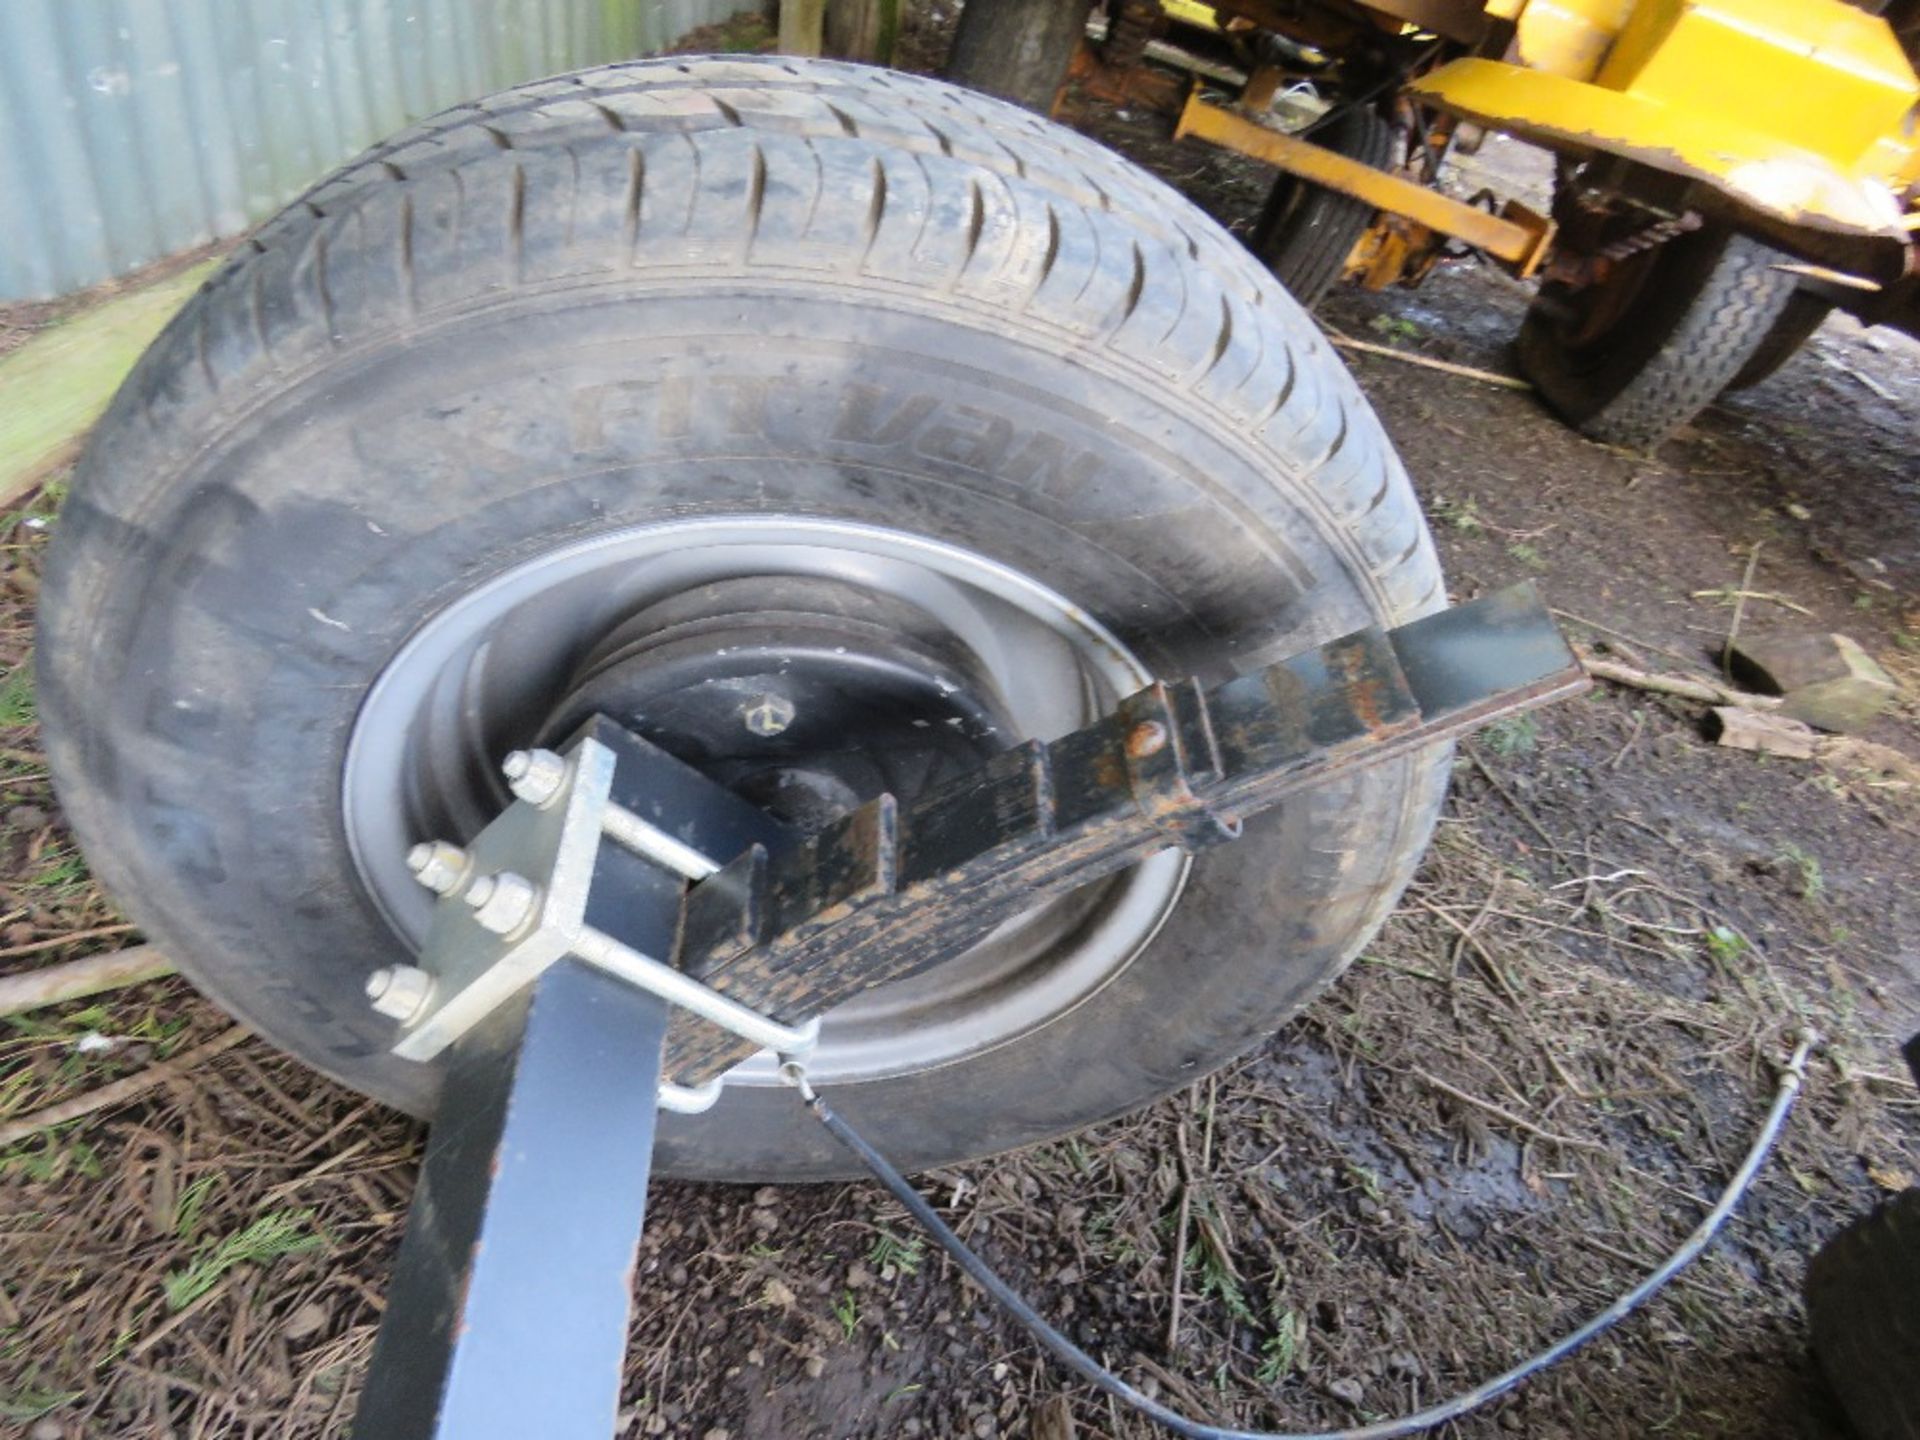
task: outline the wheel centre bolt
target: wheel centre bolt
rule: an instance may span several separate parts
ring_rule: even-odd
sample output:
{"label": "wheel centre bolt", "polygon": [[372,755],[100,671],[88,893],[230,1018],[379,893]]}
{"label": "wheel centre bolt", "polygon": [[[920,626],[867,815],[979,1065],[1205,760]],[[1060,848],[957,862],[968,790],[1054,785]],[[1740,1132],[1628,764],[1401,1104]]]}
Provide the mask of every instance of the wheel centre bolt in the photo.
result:
{"label": "wheel centre bolt", "polygon": [[763,737],[778,736],[790,726],[796,716],[796,708],[791,700],[778,694],[766,693],[743,708],[742,717],[746,727],[750,732]]}

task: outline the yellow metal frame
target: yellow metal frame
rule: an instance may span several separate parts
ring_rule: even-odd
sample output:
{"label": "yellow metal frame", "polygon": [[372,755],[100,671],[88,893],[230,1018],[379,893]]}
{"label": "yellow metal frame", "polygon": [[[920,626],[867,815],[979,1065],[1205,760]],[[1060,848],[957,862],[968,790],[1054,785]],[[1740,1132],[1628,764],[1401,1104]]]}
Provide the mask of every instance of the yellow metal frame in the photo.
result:
{"label": "yellow metal frame", "polygon": [[1796,224],[1858,234],[1893,235],[1900,225],[1899,188],[1920,177],[1920,141],[1913,124],[1920,84],[1886,21],[1838,0],[1494,0],[1489,6],[1518,20],[1513,63],[1484,58],[1456,59],[1410,85],[1411,93],[1443,110],[1563,151],[1618,154],[1702,180],[1759,211]]}
{"label": "yellow metal frame", "polygon": [[1382,171],[1312,142],[1274,131],[1230,110],[1209,104],[1194,94],[1182,109],[1174,139],[1192,135],[1254,157],[1326,188],[1353,197],[1481,249],[1527,276],[1538,266],[1552,238],[1552,224],[1533,217],[1534,223],[1498,216],[1417,183]]}

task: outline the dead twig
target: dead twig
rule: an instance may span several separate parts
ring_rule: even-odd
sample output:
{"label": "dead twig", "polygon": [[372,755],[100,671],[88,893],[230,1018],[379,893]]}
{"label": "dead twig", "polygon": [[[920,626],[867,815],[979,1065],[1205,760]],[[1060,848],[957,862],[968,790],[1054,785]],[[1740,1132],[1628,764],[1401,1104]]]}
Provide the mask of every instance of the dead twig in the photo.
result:
{"label": "dead twig", "polygon": [[207,1060],[221,1054],[249,1036],[250,1032],[237,1024],[208,1041],[173,1058],[69,1100],[55,1103],[0,1126],[0,1148],[7,1147],[42,1131],[98,1111],[120,1105],[154,1087],[178,1077]]}
{"label": "dead twig", "polygon": [[1580,1138],[1561,1135],[1544,1129],[1503,1107],[1459,1089],[1417,1067],[1412,1067],[1410,1073],[1427,1085],[1457,1101],[1479,1109],[1540,1139],[1556,1145],[1599,1153],[1610,1153],[1607,1146]]}
{"label": "dead twig", "polygon": [[[137,946],[0,978],[0,1016],[7,1016],[135,984],[176,973],[172,963],[151,946]],[[92,932],[81,932],[81,936],[69,936],[59,943],[68,943]],[[128,927],[105,927],[109,931]]]}
{"label": "dead twig", "polygon": [[1710,598],[1734,602],[1736,609],[1746,600],[1763,601],[1777,605],[1805,616],[1812,616],[1815,612],[1779,592],[1729,587],[1719,587],[1691,592],[1691,598],[1700,599]]}
{"label": "dead twig", "polygon": [[1584,651],[1577,651],[1582,664],[1590,676],[1624,686],[1654,693],[1667,694],[1712,705],[1731,705],[1757,709],[1776,709],[1782,702],[1779,697],[1751,694],[1722,684],[1687,677],[1654,673],[1600,658]]}
{"label": "dead twig", "polygon": [[1751,548],[1740,587],[1734,599],[1734,607],[1727,638],[1722,648],[1722,675],[1730,682],[1732,678],[1732,667],[1734,648],[1745,611],[1763,542],[1756,541]]}
{"label": "dead twig", "polygon": [[128,932],[134,929],[133,925],[124,922],[60,935],[16,946],[0,949],[0,959],[7,959],[45,952],[87,940]]}
{"label": "dead twig", "polygon": [[1646,713],[1642,711],[1635,714],[1631,732],[1622,747],[1608,763],[1608,770],[1617,770],[1640,738],[1646,723]]}
{"label": "dead twig", "polygon": [[1656,651],[1678,661],[1686,662],[1689,657],[1673,649],[1624,632],[1592,619],[1555,607],[1550,612],[1556,617],[1579,625],[1634,648]]}
{"label": "dead twig", "polygon": [[1188,1150],[1188,1135],[1184,1115],[1176,1124],[1178,1166],[1181,1179],[1181,1193],[1176,1222],[1175,1241],[1172,1256],[1172,1290],[1167,1339],[1167,1350],[1170,1355],[1177,1354],[1184,1301],[1183,1287],[1186,1255],[1190,1229],[1193,1180],[1192,1165]]}
{"label": "dead twig", "polygon": [[1346,350],[1392,359],[1411,365],[1518,391],[1532,391],[1532,385],[1524,379],[1480,368],[1442,360],[1376,343],[1359,340],[1329,329],[1327,333],[1331,343]]}

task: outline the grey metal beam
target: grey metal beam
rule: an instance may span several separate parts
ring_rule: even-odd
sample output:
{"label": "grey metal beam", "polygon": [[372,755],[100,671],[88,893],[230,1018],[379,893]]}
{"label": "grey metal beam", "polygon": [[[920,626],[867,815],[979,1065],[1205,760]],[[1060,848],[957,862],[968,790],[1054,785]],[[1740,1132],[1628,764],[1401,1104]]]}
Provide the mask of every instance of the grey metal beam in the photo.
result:
{"label": "grey metal beam", "polygon": [[[445,1083],[353,1433],[361,1440],[603,1440],[614,1430],[627,1336],[633,1268],[644,1218],[667,1007],[662,1000],[570,958],[549,968],[521,1001],[503,1006],[451,1047]],[[677,890],[661,889],[653,913],[664,954],[677,914]]]}

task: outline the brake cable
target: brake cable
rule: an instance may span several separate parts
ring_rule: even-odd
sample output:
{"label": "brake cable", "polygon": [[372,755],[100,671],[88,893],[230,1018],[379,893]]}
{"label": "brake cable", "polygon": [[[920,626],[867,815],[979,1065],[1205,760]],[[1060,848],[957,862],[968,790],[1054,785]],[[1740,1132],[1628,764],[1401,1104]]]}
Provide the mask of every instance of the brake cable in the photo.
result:
{"label": "brake cable", "polygon": [[1715,1204],[1684,1242],[1642,1281],[1580,1327],[1511,1369],[1442,1403],[1403,1417],[1335,1431],[1273,1432],[1225,1428],[1190,1419],[1147,1396],[1104,1367],[1055,1328],[960,1239],[925,1198],[889,1162],[812,1088],[801,1063],[790,1059],[781,1066],[782,1078],[796,1089],[811,1112],[915,1218],[954,1261],[1064,1365],[1086,1381],[1174,1433],[1195,1440],[1385,1440],[1426,1431],[1480,1407],[1577,1350],[1643,1305],[1703,1252],[1730,1217],[1771,1152],[1804,1082],[1808,1056],[1821,1040],[1813,1030],[1803,1028],[1778,1080],[1772,1105],[1746,1157]]}

